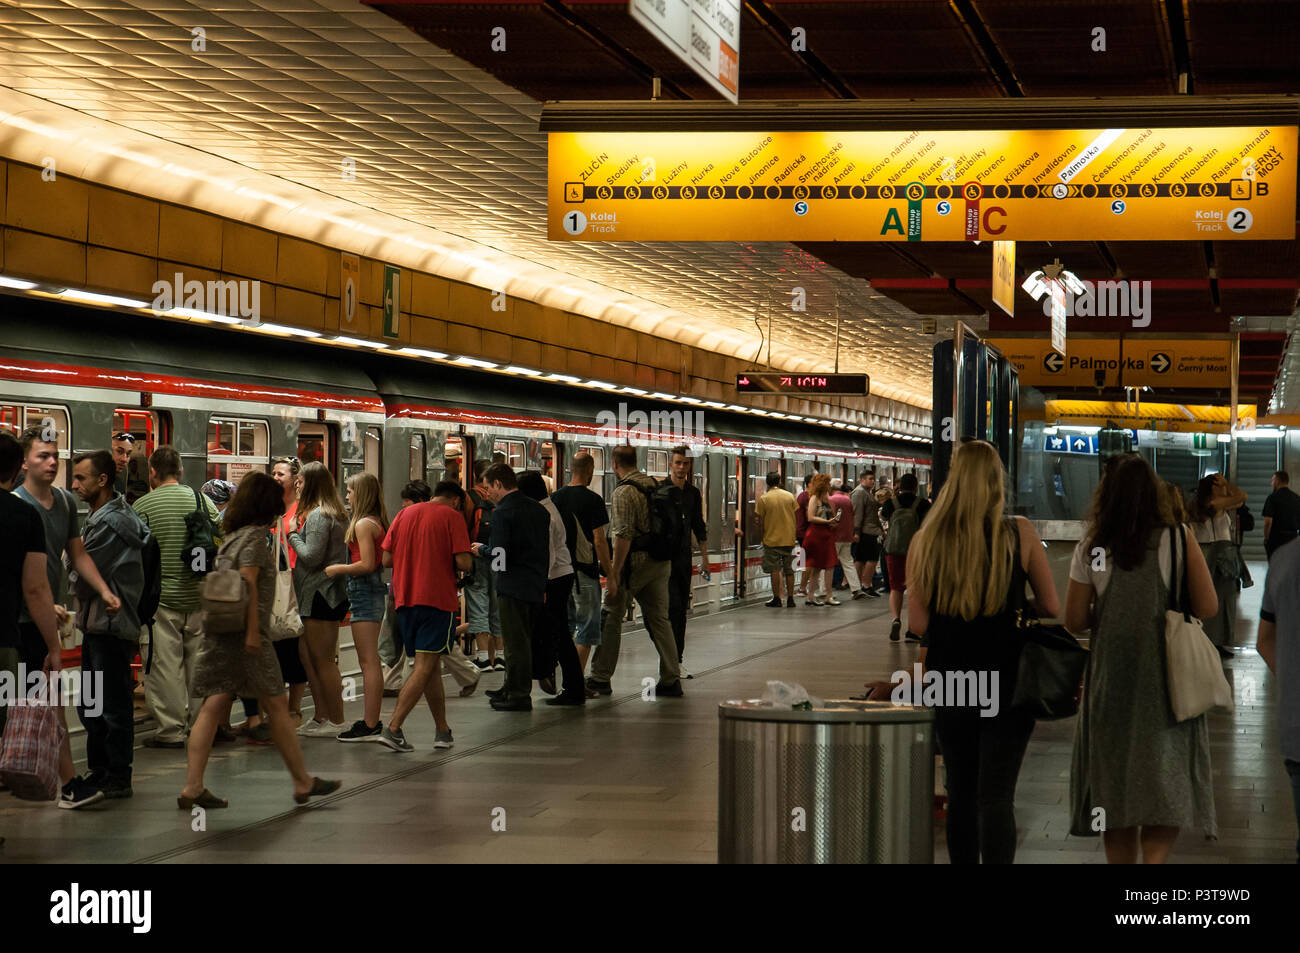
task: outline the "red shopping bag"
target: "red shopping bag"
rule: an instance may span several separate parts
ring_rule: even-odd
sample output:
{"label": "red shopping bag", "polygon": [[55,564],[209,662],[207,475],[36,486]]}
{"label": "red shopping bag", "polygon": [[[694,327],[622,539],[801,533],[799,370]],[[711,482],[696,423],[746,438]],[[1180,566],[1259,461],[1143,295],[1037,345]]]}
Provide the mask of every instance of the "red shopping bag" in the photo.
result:
{"label": "red shopping bag", "polygon": [[55,800],[59,793],[59,756],[63,729],[53,705],[23,702],[7,707],[7,720],[0,744],[0,777],[16,797],[35,800]]}

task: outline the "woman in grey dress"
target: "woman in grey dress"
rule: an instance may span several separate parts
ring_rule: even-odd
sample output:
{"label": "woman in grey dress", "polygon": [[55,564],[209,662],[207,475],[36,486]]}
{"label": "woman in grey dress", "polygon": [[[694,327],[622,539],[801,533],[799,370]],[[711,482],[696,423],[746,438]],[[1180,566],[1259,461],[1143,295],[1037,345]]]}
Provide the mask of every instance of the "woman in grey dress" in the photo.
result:
{"label": "woman in grey dress", "polygon": [[1196,539],[1211,573],[1219,604],[1217,613],[1205,622],[1205,631],[1224,658],[1232,658],[1231,647],[1235,641],[1235,626],[1240,568],[1238,553],[1233,540],[1233,513],[1247,501],[1246,493],[1226,480],[1222,474],[1210,474],[1200,480],[1189,513]]}
{"label": "woman in grey dress", "polygon": [[249,586],[250,595],[245,636],[226,634],[205,636],[195,667],[192,695],[206,698],[189,735],[186,782],[177,803],[183,809],[228,807],[228,801],[217,797],[204,787],[203,778],[218,724],[226,723],[234,696],[257,697],[263,710],[269,713],[271,736],[292,776],[295,802],[306,803],[310,797],[333,793],[341,783],[313,777],[305,770],[301,748],[289,718],[286,691],[276,654],[268,635],[275,583],[276,555],[271,546],[270,527],[283,512],[283,494],[278,484],[267,474],[255,471],[244,476],[224,515],[225,539],[218,556],[230,558]]}
{"label": "woman in grey dress", "polygon": [[1187,526],[1175,523],[1163,501],[1159,481],[1147,462],[1134,453],[1115,458],[1098,486],[1083,536],[1073,555],[1064,624],[1075,633],[1091,629],[1091,653],[1081,709],[1076,724],[1071,782],[1072,835],[1102,835],[1109,863],[1138,863],[1162,863],[1167,859],[1180,828],[1200,826],[1207,837],[1217,836],[1206,716],[1175,722],[1170,704],[1165,659],[1165,618],[1171,583],[1181,587],[1185,568],[1190,611],[1202,619],[1214,617],[1218,605],[1209,569]]}

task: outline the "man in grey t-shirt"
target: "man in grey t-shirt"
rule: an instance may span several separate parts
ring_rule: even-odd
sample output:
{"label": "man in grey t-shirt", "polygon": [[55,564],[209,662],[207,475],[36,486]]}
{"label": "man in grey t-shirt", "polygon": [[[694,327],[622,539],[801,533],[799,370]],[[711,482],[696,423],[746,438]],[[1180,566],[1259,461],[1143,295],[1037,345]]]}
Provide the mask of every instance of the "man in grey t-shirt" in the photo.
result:
{"label": "man in grey t-shirt", "polygon": [[[1278,679],[1281,691],[1278,718],[1284,763],[1290,777],[1297,820],[1300,824],[1300,539],[1294,539],[1273,551],[1262,600],[1257,642],[1257,651]],[[1300,861],[1300,840],[1297,840],[1297,856]]]}

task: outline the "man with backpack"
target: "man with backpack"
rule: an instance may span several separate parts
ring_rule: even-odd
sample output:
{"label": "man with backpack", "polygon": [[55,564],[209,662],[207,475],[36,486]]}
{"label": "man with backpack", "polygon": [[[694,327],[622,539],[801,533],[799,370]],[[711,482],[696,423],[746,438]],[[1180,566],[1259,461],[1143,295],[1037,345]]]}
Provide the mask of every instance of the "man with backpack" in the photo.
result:
{"label": "man with backpack", "polygon": [[146,747],[179,749],[184,747],[187,733],[205,700],[190,695],[194,667],[202,642],[202,622],[198,586],[203,576],[214,567],[218,514],[212,502],[181,481],[183,473],[180,455],[172,446],[159,446],[149,458],[151,491],[135,502],[134,508],[158,543],[162,569],[160,602],[150,636],[146,660],[145,699],[158,727],[156,733],[143,741]]}
{"label": "man with backpack", "polygon": [[[930,506],[929,500],[918,500],[918,482],[915,474],[907,473],[898,478],[897,496],[886,501],[880,508],[879,516],[887,525],[883,549],[885,554],[890,590],[890,606],[892,617],[890,641],[900,641],[901,613],[906,587],[906,558],[913,537]],[[920,637],[908,631],[907,641],[920,641]]]}
{"label": "man with backpack", "polygon": [[611,568],[606,532],[609,521],[606,505],[601,496],[590,489],[594,474],[594,459],[590,453],[580,452],[571,459],[571,483],[552,494],[552,499],[558,509],[573,516],[580,530],[579,536],[575,537],[571,560],[576,570],[573,591],[569,600],[569,627],[574,633],[580,668],[585,672],[589,654],[600,643],[601,621],[601,574],[608,576]]}
{"label": "man with backpack", "polygon": [[613,469],[619,481],[611,502],[611,527],[614,539],[613,560],[606,590],[606,614],[600,642],[592,658],[592,672],[586,687],[602,695],[613,694],[610,682],[618,661],[624,616],[634,599],[640,606],[645,624],[659,656],[659,680],[654,692],[660,697],[680,697],[682,693],[676,647],[668,615],[668,586],[672,560],[676,547],[676,510],[670,495],[660,490],[654,478],[638,469],[635,448],[621,445],[612,450]]}
{"label": "man with backpack", "polygon": [[116,465],[110,452],[102,450],[75,456],[73,482],[77,494],[90,510],[82,528],[83,544],[107,586],[120,598],[121,608],[111,617],[95,589],[78,577],[76,589],[80,605],[76,621],[83,634],[81,666],[83,675],[102,680],[100,694],[103,710],[97,715],[89,714],[83,699],[78,700],[78,713],[86,732],[87,782],[110,799],[130,797],[134,738],[133,683],[131,664],[138,650],[141,622],[141,601],[148,587],[156,600],[159,588],[146,585],[144,550],[152,541],[148,528],[115,488]]}

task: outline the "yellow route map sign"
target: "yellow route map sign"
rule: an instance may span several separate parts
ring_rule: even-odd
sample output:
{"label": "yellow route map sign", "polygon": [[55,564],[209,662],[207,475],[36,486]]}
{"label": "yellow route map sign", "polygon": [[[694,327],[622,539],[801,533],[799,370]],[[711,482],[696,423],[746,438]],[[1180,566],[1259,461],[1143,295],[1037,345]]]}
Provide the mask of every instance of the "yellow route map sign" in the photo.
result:
{"label": "yellow route map sign", "polygon": [[548,149],[548,239],[564,241],[709,241],[1230,240],[1295,238],[1297,126],[1142,129],[807,132],[551,132]]}

